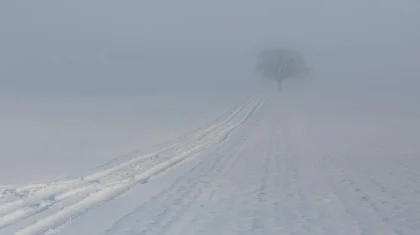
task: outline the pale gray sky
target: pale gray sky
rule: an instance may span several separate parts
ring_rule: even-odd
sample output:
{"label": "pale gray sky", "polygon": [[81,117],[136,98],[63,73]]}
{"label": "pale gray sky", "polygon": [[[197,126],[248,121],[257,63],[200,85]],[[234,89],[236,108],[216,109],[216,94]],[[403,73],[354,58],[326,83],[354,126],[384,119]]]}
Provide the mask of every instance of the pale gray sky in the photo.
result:
{"label": "pale gray sky", "polygon": [[105,94],[137,94],[161,90],[192,90],[203,87],[217,89],[224,86],[229,90],[251,79],[255,53],[264,47],[275,46],[287,46],[300,49],[322,79],[331,80],[331,84],[356,84],[360,81],[370,86],[378,84],[385,89],[407,89],[420,86],[420,2],[416,0],[358,0],[348,1],[326,0],[175,0],[138,0],[116,1],[107,0],[39,1],[23,1],[5,0],[0,3],[0,93],[34,93]]}

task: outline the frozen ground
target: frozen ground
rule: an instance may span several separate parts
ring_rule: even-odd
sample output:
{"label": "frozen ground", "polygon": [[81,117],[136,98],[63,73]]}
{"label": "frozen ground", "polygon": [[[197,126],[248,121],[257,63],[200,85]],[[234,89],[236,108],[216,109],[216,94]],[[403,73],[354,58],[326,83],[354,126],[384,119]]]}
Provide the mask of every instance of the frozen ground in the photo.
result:
{"label": "frozen ground", "polygon": [[[202,113],[203,120],[210,113],[219,119],[212,122],[203,122],[201,128],[180,131],[189,134],[181,138],[169,136],[165,142],[147,151],[113,161],[79,176],[45,183],[8,185],[2,189],[0,204],[0,234],[99,234],[103,235],[124,234],[231,234],[362,235],[420,235],[420,124],[419,113],[416,106],[403,106],[390,102],[356,99],[349,101],[308,96],[303,98],[289,94],[276,95],[259,95],[243,100],[240,105],[216,109],[221,112]],[[163,123],[162,130],[171,127],[174,123]]]}
{"label": "frozen ground", "polygon": [[205,96],[188,95],[184,96],[106,97],[94,98],[90,97],[76,98],[26,98],[0,97],[0,184],[37,182],[75,174],[79,175],[84,171],[114,158],[126,155],[146,153],[153,150],[155,146],[178,137],[215,120],[224,112],[239,102],[244,95],[235,95]]}

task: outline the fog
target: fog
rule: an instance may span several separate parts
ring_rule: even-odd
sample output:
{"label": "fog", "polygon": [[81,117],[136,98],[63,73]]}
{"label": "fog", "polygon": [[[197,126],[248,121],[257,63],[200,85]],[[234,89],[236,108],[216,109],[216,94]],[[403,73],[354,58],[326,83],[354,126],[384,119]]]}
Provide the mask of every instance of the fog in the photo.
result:
{"label": "fog", "polygon": [[144,234],[379,234],[420,235],[420,0],[72,0],[0,0],[0,234]]}
{"label": "fog", "polygon": [[26,2],[6,1],[1,3],[0,12],[0,75],[1,79],[0,92],[4,94],[101,95],[133,95],[167,93],[193,92],[199,89],[207,91],[234,91],[247,86],[253,86],[257,78],[253,70],[256,54],[266,47],[279,46],[296,48],[305,55],[313,71],[313,76],[323,87],[332,86],[345,90],[356,89],[413,92],[419,84],[420,50],[420,2],[413,0],[396,1],[390,0],[359,0],[346,2],[329,0],[268,1],[193,1],[189,0],[169,1],[87,1],[76,0],[67,2],[44,1],[40,2]]}
{"label": "fog", "polygon": [[[286,84],[283,96],[301,97],[324,97],[315,101],[330,103],[339,101],[353,111],[368,110],[382,117],[392,114],[411,115],[420,100],[417,90],[420,84],[420,3],[415,0],[363,0],[345,1],[323,0],[264,0],[225,0],[199,1],[195,0],[149,1],[74,0],[70,1],[3,1],[0,5],[0,124],[1,133],[0,165],[8,168],[1,177],[4,183],[30,179],[44,179],[85,169],[112,158],[177,136],[212,120],[248,93],[263,89],[275,92],[274,85],[260,77],[254,70],[259,50],[277,46],[297,49],[303,53],[312,72],[304,82]],[[303,102],[302,108],[313,108],[312,103]],[[54,171],[49,175],[47,168],[53,169],[47,164],[55,164]],[[15,173],[26,170],[27,176]],[[78,164],[84,158],[85,165]]]}

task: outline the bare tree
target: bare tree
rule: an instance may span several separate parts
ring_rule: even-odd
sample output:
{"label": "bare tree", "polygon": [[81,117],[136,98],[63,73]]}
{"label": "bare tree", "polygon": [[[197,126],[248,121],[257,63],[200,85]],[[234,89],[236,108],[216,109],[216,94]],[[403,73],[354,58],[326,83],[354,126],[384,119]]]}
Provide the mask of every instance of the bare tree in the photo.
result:
{"label": "bare tree", "polygon": [[256,67],[257,71],[261,73],[265,77],[269,79],[278,83],[278,90],[281,91],[283,81],[289,79],[302,78],[308,73],[308,69],[305,61],[302,55],[298,51],[289,49],[279,48],[274,48],[261,51],[259,57],[259,61]]}

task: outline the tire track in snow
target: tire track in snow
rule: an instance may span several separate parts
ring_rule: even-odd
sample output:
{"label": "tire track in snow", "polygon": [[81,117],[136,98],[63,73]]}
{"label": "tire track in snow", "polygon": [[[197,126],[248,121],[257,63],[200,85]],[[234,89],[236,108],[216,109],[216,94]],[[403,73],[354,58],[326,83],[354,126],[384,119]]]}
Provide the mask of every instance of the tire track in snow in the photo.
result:
{"label": "tire track in snow", "polygon": [[[240,109],[245,107],[245,105],[257,99],[257,97],[251,97],[239,102],[234,105],[226,112],[227,114],[218,117],[209,122],[207,125],[196,128],[189,130],[184,134],[176,138],[178,144],[184,143],[196,138],[201,135],[207,130],[211,127],[217,125],[226,120],[226,116],[230,117],[229,113],[232,115]],[[98,165],[87,171],[88,172],[95,172],[100,171],[104,169],[108,169],[110,167],[118,165],[121,163],[134,159],[132,155],[139,155],[141,151],[139,150],[135,150],[130,153],[120,156],[116,157]],[[153,145],[154,148],[161,149],[165,148],[165,146],[170,146],[174,145],[173,140],[169,140],[164,142]],[[143,153],[141,156],[145,156]]]}
{"label": "tire track in snow", "polygon": [[111,228],[107,232],[107,234],[119,234],[124,222],[125,223],[134,221],[135,226],[141,228],[138,230],[134,230],[134,228],[130,228],[130,233],[141,234],[164,234],[171,227],[173,223],[180,220],[183,214],[187,212],[189,208],[196,200],[202,192],[205,182],[203,182],[203,178],[212,177],[211,173],[216,174],[224,164],[219,163],[224,158],[218,155],[216,159],[212,159],[212,161],[207,161],[199,163],[198,165],[178,179],[169,189],[155,198],[151,201],[139,207],[132,213],[124,217]]}
{"label": "tire track in snow", "polygon": [[[186,143],[181,141],[181,143],[177,143],[163,149],[157,151],[151,154],[144,155],[120,164],[111,168],[100,171],[84,177],[82,180],[70,180],[54,182],[49,184],[39,184],[32,186],[26,186],[22,187],[22,191],[28,191],[27,200],[20,199],[0,205],[0,220],[5,214],[9,214],[17,209],[21,209],[26,206],[36,205],[40,201],[55,201],[51,198],[58,198],[65,197],[65,195],[71,194],[74,189],[78,190],[78,188],[87,186],[85,184],[97,183],[97,181],[102,180],[107,176],[120,172],[124,172],[134,164],[139,161],[147,160],[154,156],[178,145]],[[250,99],[243,105],[233,112],[227,119],[220,123],[211,126],[198,134],[198,140],[202,139],[212,131],[221,126],[228,123],[245,109],[254,99]],[[146,166],[149,168],[153,166],[153,163],[160,163],[158,162],[152,162],[150,166]],[[193,139],[192,143],[195,143],[199,141],[194,140]],[[176,153],[169,156],[170,157],[178,153],[174,151]],[[28,190],[33,187],[36,189]],[[182,149],[178,152],[182,152]]]}
{"label": "tire track in snow", "polygon": [[[134,185],[138,183],[146,183],[152,177],[164,171],[177,164],[188,157],[196,154],[217,144],[226,140],[229,135],[252,115],[262,102],[262,98],[257,100],[248,102],[237,111],[232,114],[221,124],[215,125],[205,130],[204,133],[199,135],[198,139],[198,143],[178,154],[170,158],[166,161],[159,163],[149,170],[124,179],[120,179],[116,182],[105,184],[99,181],[97,182],[99,191],[90,194],[86,197],[70,205],[65,206],[60,210],[27,226],[16,231],[16,234],[44,234],[82,215],[88,211],[120,195],[129,189]],[[106,170],[106,174],[101,172],[85,177],[84,180],[99,180],[104,177],[119,170],[126,169],[119,164],[117,167]],[[13,221],[9,219],[10,223],[19,221],[25,216],[20,216]],[[70,190],[77,190],[80,185],[76,183]],[[7,218],[10,214],[5,213],[1,216]],[[125,167],[133,165],[131,164],[123,163]],[[51,207],[56,201],[55,201],[45,207]],[[214,136],[209,133],[215,132]],[[33,214],[27,213],[28,217]],[[37,213],[36,210],[31,213]],[[5,222],[5,226],[9,225]]]}
{"label": "tire track in snow", "polygon": [[[106,176],[121,170],[123,170],[131,165],[137,163],[135,162],[143,160],[148,159],[153,156],[155,156],[165,151],[187,143],[192,141],[183,141],[171,145],[162,149],[158,150],[153,153],[138,157],[122,163],[118,165],[111,168],[94,173],[85,177],[84,176],[85,180],[92,181],[98,180],[103,178]],[[218,128],[222,127],[232,121],[235,117],[246,109],[255,99],[251,99],[247,101],[246,100],[245,104],[240,107],[236,110],[225,120],[219,123],[215,124],[200,132],[197,137],[194,138],[192,142],[194,143],[199,141],[215,131]]]}
{"label": "tire track in snow", "polygon": [[[27,197],[28,195],[35,194],[37,197],[48,196],[52,194],[56,194],[64,190],[73,188],[85,182],[93,182],[105,179],[103,178],[118,172],[126,170],[129,167],[136,164],[136,163],[146,161],[155,156],[161,153],[175,148],[180,145],[195,143],[214,131],[215,129],[227,124],[257,99],[255,97],[247,100],[241,106],[237,108],[225,119],[204,129],[199,131],[190,139],[175,143],[158,150],[152,153],[143,155],[118,164],[87,175],[83,177],[83,180],[75,179],[69,179],[51,182],[42,184],[43,183],[27,185],[19,187],[9,186],[3,189],[4,192],[8,192],[12,191],[21,198]],[[5,204],[0,205],[0,215],[6,212],[10,208],[12,204],[20,204],[19,199]]]}
{"label": "tire track in snow", "polygon": [[[265,154],[264,152],[255,151],[252,147],[256,144],[265,143],[265,140],[269,138],[265,133],[255,136],[254,133],[250,134],[252,139],[246,138],[246,142],[238,150],[238,156],[230,161],[230,166],[226,166],[223,175],[215,178],[214,182],[217,186],[217,190],[207,197],[211,201],[205,203],[203,208],[198,213],[193,216],[195,217],[179,234],[243,234],[248,231],[248,227],[252,227],[253,215],[256,211],[257,206],[249,207],[251,205],[255,205],[254,201],[258,193],[258,189],[262,187],[258,184],[261,180]],[[255,124],[256,129],[259,130],[259,125],[260,117]],[[248,131],[255,129],[251,127]],[[270,149],[262,147],[262,149]],[[261,145],[266,146],[267,144]]]}
{"label": "tire track in snow", "polygon": [[[36,191],[36,194],[29,200],[18,200],[4,204],[0,206],[0,223],[0,227],[5,227],[10,224],[45,210],[68,195],[72,195],[72,191],[78,191],[80,187],[85,187],[84,182],[85,184],[86,180],[80,181],[76,181],[65,181],[65,185],[59,184],[62,182],[53,182],[53,186],[57,185],[60,187],[46,187],[40,183],[40,185],[43,189]],[[118,170],[124,170],[123,166],[131,166],[133,161],[128,161],[130,162],[102,171],[97,174],[90,175],[84,178],[91,181],[97,180],[111,173],[114,173]],[[214,125],[206,129],[200,136],[201,137],[208,134],[208,132],[213,130],[218,127],[229,122],[234,118],[248,106],[252,100],[252,98],[235,111],[224,121],[220,124]],[[25,189],[29,187],[26,185]],[[140,157],[143,159],[146,157]],[[153,154],[149,154],[148,156]]]}
{"label": "tire track in snow", "polygon": [[171,233],[178,234],[192,235],[199,234],[203,234],[203,231],[199,230],[205,219],[209,217],[213,208],[208,202],[214,199],[215,196],[220,189],[220,185],[221,181],[225,180],[227,175],[231,173],[234,169],[236,165],[242,158],[241,156],[245,150],[245,143],[248,138],[255,123],[254,123],[245,130],[241,133],[241,137],[235,140],[230,142],[227,150],[223,150],[219,151],[218,155],[222,155],[226,158],[228,158],[224,164],[224,166],[217,175],[211,178],[207,177],[211,183],[204,191],[198,199],[200,203],[195,203],[195,204],[188,214],[187,218],[181,223],[177,223],[177,228],[171,230]]}
{"label": "tire track in snow", "polygon": [[[217,175],[221,174],[221,170],[226,168],[226,163],[234,156],[239,155],[234,153],[226,156],[226,150],[220,149],[214,154],[210,153],[209,156],[198,163],[175,181],[172,185],[144,204],[136,208],[135,210],[119,219],[111,228],[105,231],[106,235],[117,234],[121,234],[121,232],[133,234],[164,234],[170,229],[174,222],[180,222],[181,219],[196,202],[198,198],[202,195],[203,191],[207,184],[206,179],[213,179]],[[136,228],[130,228],[127,230],[123,230],[125,224],[131,224],[135,223]],[[237,151],[236,144],[229,145],[229,149]],[[247,115],[243,122],[244,122],[252,115]]]}

